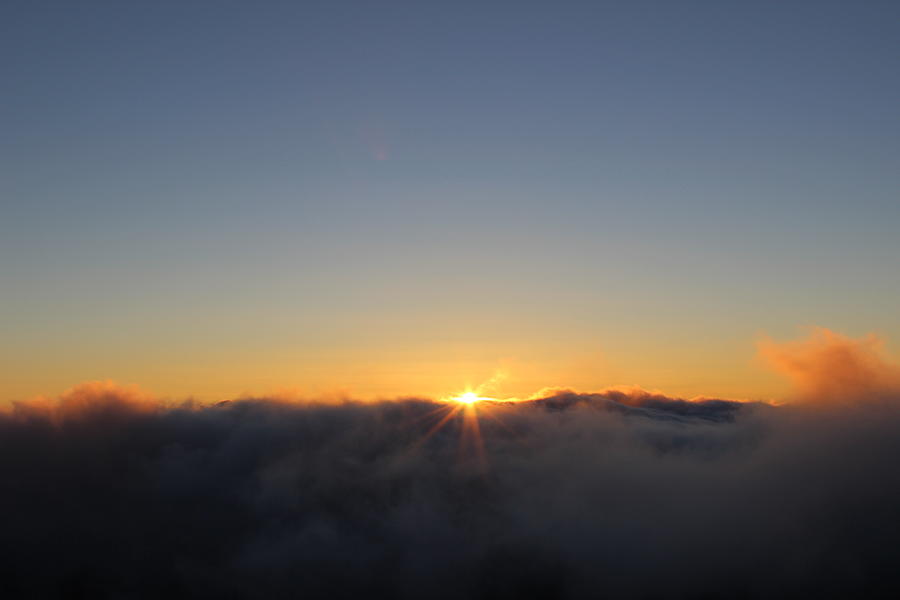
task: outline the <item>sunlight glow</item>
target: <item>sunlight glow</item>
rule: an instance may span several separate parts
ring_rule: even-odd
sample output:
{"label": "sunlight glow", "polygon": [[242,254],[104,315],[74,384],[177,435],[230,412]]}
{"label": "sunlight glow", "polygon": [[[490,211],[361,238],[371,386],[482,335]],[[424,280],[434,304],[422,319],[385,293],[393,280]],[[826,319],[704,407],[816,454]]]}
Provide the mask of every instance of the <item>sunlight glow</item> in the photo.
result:
{"label": "sunlight glow", "polygon": [[428,429],[415,443],[414,448],[421,448],[433,437],[446,429],[458,435],[458,463],[466,466],[485,476],[490,468],[479,420],[481,416],[489,418],[507,431],[512,431],[492,411],[509,401],[481,395],[486,389],[493,387],[506,374],[497,374],[487,382],[475,387],[468,387],[463,391],[441,398],[435,409],[427,413],[422,419]]}
{"label": "sunlight glow", "polygon": [[472,404],[482,399],[474,392],[469,391],[464,393],[452,399],[457,402],[465,404]]}

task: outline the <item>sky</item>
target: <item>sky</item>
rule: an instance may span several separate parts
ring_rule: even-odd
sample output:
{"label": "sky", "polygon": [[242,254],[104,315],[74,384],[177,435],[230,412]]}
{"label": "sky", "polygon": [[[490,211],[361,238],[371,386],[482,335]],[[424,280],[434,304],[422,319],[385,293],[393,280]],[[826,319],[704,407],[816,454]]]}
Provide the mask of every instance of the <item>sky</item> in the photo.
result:
{"label": "sky", "polygon": [[494,393],[521,396],[552,385],[592,390],[634,384],[680,397],[773,398],[788,385],[756,356],[760,339],[792,339],[818,325],[857,339],[875,331],[896,354],[900,297],[900,164],[900,6],[895,2],[50,2],[9,0],[0,9],[0,397],[5,401],[61,391],[85,380],[116,380],[168,396],[218,400],[246,393],[351,394],[355,397],[441,396],[505,373]]}

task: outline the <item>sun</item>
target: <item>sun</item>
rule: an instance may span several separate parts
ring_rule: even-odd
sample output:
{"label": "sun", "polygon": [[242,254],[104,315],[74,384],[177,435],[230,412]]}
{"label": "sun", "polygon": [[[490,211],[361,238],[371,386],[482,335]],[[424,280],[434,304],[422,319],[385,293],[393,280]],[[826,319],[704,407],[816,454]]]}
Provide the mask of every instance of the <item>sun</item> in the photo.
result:
{"label": "sun", "polygon": [[455,401],[463,404],[467,404],[471,405],[477,402],[482,399],[475,393],[470,391],[462,394],[452,399]]}

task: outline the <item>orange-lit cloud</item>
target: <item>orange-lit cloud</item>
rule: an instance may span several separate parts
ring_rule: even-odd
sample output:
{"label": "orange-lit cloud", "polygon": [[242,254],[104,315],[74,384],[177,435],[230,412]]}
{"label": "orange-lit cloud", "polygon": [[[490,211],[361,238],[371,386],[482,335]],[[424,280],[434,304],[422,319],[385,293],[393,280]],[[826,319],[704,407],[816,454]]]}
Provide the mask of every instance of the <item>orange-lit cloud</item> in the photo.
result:
{"label": "orange-lit cloud", "polygon": [[812,330],[806,339],[778,343],[767,336],[758,342],[759,354],[767,363],[790,379],[794,386],[794,396],[797,401],[833,405],[881,401],[897,397],[900,386],[900,369],[885,356],[882,340],[873,333],[856,340],[818,326]]}
{"label": "orange-lit cloud", "polygon": [[13,414],[23,418],[45,418],[58,425],[73,421],[139,414],[148,414],[164,409],[165,404],[133,385],[121,385],[115,382],[107,380],[83,382],[71,388],[56,398],[39,397],[23,402],[12,403]]}

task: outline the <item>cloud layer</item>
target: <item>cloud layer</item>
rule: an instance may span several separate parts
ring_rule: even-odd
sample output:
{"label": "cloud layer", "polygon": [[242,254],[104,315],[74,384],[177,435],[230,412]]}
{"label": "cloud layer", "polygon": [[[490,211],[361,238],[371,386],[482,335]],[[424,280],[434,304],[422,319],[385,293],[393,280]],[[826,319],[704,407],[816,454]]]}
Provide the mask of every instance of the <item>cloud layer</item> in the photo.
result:
{"label": "cloud layer", "polygon": [[295,598],[300,597],[497,598],[894,596],[900,591],[897,569],[900,495],[900,412],[890,403],[823,410],[809,404],[787,407],[713,400],[688,402],[636,390],[582,394],[566,391],[521,403],[482,403],[476,406],[483,454],[476,452],[464,409],[434,428],[449,413],[447,406],[415,398],[369,404],[318,405],[251,398],[207,407],[159,404],[135,391],[105,383],[79,386],[56,401],[18,405],[0,418],[0,509],[5,517],[0,548],[0,592],[5,597],[125,597]]}

